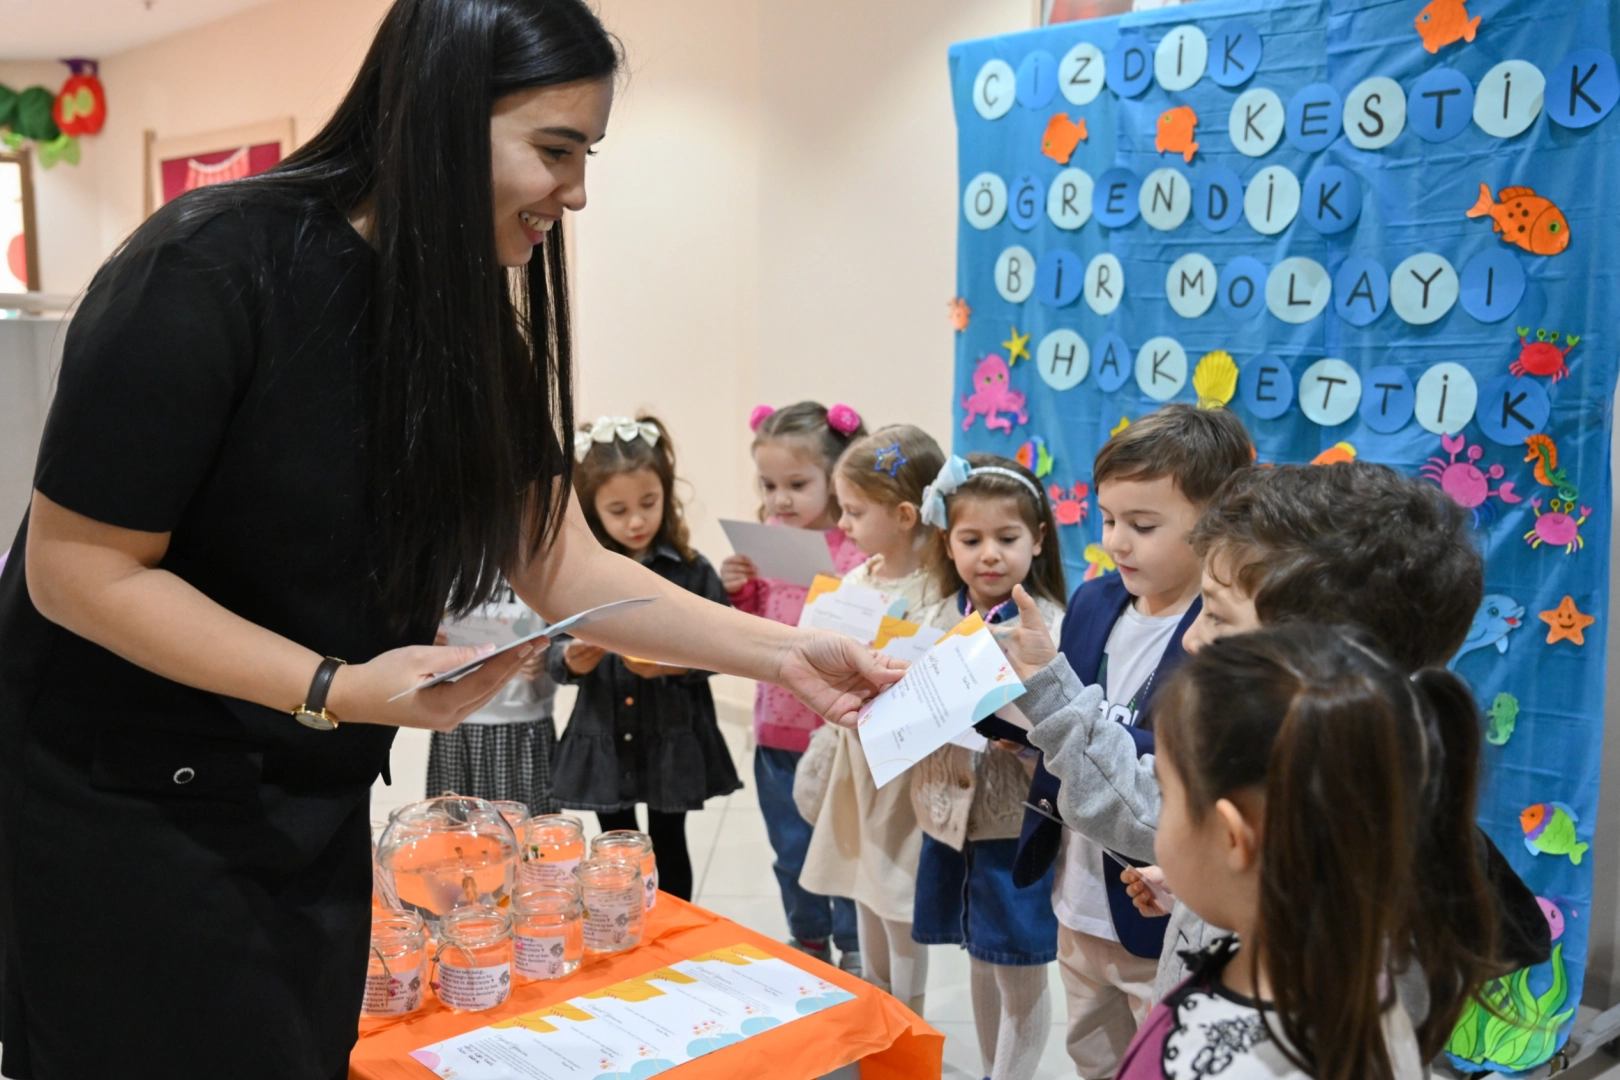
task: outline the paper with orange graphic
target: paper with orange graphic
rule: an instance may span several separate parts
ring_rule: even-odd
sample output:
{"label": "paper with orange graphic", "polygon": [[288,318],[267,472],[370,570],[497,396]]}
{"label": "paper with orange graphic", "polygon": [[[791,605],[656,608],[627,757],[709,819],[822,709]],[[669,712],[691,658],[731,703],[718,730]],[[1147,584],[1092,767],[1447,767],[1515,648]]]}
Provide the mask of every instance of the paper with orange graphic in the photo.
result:
{"label": "paper with orange graphic", "polygon": [[878,636],[884,617],[903,613],[891,610],[896,602],[891,595],[867,587],[851,584],[829,575],[817,575],[813,580],[798,622],[799,627],[827,629],[852,638],[864,644],[871,642]]}
{"label": "paper with orange graphic", "polygon": [[972,727],[974,723],[1022,696],[1025,690],[982,619],[975,613],[951,629],[919,660],[915,662],[900,681],[871,701],[860,716],[858,731],[874,780],[879,787],[886,785],[930,753]]}

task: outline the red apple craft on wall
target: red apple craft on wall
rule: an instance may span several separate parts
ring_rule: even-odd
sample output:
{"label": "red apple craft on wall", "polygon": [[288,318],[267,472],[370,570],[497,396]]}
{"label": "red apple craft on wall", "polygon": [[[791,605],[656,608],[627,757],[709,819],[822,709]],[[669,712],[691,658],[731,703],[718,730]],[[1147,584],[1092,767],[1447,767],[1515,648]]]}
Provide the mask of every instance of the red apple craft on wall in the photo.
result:
{"label": "red apple craft on wall", "polygon": [[97,134],[101,131],[106,119],[106,103],[105,90],[98,77],[99,68],[97,61],[76,58],[63,61],[73,72],[56,97],[53,108],[53,118],[62,133],[74,137]]}

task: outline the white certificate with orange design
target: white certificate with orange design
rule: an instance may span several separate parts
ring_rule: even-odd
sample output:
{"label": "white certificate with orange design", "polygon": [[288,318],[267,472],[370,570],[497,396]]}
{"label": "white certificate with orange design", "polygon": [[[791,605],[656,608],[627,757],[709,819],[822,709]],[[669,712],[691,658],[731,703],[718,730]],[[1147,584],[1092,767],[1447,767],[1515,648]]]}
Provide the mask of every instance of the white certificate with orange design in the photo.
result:
{"label": "white certificate with orange design", "polygon": [[1022,696],[1025,690],[983,620],[975,613],[945,634],[896,684],[879,695],[863,710],[857,728],[875,783],[880,787],[897,778],[927,755],[972,727],[974,723]]}
{"label": "white certificate with orange design", "polygon": [[846,582],[836,577],[818,574],[811,584],[798,623],[800,627],[827,629],[850,637],[863,644],[871,643],[879,632],[882,623],[896,603],[891,594]]}

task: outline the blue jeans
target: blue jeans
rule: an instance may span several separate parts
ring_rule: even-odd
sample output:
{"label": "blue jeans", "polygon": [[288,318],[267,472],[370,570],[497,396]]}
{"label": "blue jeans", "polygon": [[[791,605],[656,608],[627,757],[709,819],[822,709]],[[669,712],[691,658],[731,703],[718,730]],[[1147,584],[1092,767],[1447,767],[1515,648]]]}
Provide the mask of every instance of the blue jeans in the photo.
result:
{"label": "blue jeans", "polygon": [[791,935],[802,941],[825,941],[830,937],[842,953],[859,949],[856,911],[852,899],[830,898],[810,893],[799,885],[798,878],[808,851],[813,827],[801,817],[792,797],[795,769],[803,753],[760,746],[755,749],[754,772],[757,794],[770,843],[776,855],[774,866]]}

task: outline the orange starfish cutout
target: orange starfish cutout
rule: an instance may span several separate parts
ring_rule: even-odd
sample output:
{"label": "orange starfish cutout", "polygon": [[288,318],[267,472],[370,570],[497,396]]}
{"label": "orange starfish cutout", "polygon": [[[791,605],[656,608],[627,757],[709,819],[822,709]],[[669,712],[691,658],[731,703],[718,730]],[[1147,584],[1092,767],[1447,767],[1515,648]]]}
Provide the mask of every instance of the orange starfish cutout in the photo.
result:
{"label": "orange starfish cutout", "polygon": [[1541,612],[1539,617],[1550,627],[1546,640],[1549,645],[1566,639],[1578,646],[1584,646],[1584,629],[1596,622],[1596,617],[1579,612],[1572,597],[1567,594],[1557,608]]}
{"label": "orange starfish cutout", "polygon": [[950,319],[953,329],[960,332],[967,328],[972,312],[966,301],[958,297],[950,301],[948,305],[950,312]]}

